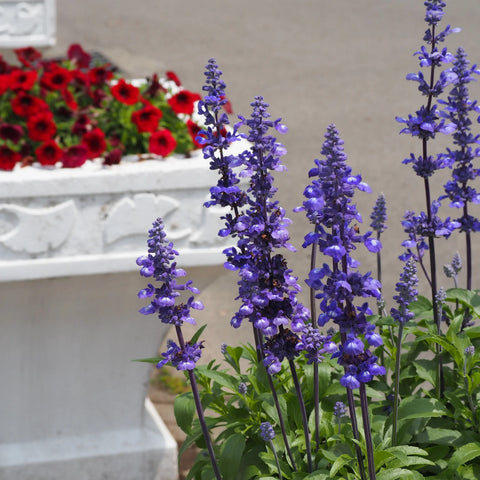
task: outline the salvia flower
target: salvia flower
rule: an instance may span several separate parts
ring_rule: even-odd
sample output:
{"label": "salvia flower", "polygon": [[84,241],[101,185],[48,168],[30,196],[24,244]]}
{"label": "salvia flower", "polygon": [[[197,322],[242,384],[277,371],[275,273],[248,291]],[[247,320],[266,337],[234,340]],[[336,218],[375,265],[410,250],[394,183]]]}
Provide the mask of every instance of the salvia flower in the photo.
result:
{"label": "salvia flower", "polygon": [[270,422],[266,421],[267,422],[262,422],[260,426],[260,433],[262,437],[262,438],[265,442],[269,442],[273,440],[275,437],[275,432],[272,425],[271,426]]}
{"label": "salvia flower", "polygon": [[445,264],[443,268],[445,274],[447,278],[453,278],[455,282],[455,284],[457,283],[458,275],[460,272],[462,268],[462,261],[459,253],[457,251],[454,255],[450,264]]}
{"label": "salvia flower", "polygon": [[211,200],[204,205],[208,207],[215,205],[228,206],[237,209],[244,205],[246,201],[245,193],[238,187],[239,179],[237,174],[233,169],[241,164],[241,157],[227,154],[226,151],[232,142],[240,139],[235,126],[232,130],[226,130],[230,123],[227,113],[222,109],[228,101],[225,97],[225,83],[221,78],[222,73],[214,59],[210,59],[205,67],[206,85],[202,87],[206,95],[198,102],[198,113],[204,117],[205,129],[196,137],[196,141],[203,146],[203,157],[210,160],[210,170],[219,170],[220,178],[216,186],[210,189]]}
{"label": "salvia flower", "polygon": [[480,231],[480,221],[469,214],[466,207],[469,203],[480,204],[480,195],[470,183],[480,175],[480,169],[474,168],[473,163],[480,155],[479,148],[474,148],[480,141],[480,136],[471,134],[471,114],[480,112],[480,108],[475,101],[470,100],[468,87],[469,83],[475,80],[474,76],[480,73],[476,65],[470,66],[465,51],[460,47],[456,53],[452,71],[455,75],[455,80],[447,101],[440,101],[445,106],[443,115],[456,124],[456,129],[453,135],[454,143],[458,148],[453,151],[449,148],[445,157],[445,161],[452,169],[452,179],[445,184],[445,195],[439,199],[448,198],[450,201],[450,207],[463,209],[463,214],[458,220],[460,224],[460,230],[465,232]]}
{"label": "salvia flower", "polygon": [[340,418],[346,415],[347,411],[346,407],[344,403],[340,401],[337,401],[334,406],[334,415],[339,418]]}
{"label": "salvia flower", "polygon": [[181,326],[184,322],[196,324],[190,313],[190,309],[203,309],[203,304],[192,296],[184,303],[177,304],[176,299],[180,296],[180,292],[186,290],[196,294],[200,292],[189,281],[184,284],[178,283],[177,279],[186,274],[184,270],[177,268],[174,258],[179,254],[173,247],[172,243],[167,241],[163,222],[160,218],[153,222],[153,227],[149,230],[148,249],[148,254],[138,258],[136,264],[141,267],[140,274],[145,277],[151,277],[161,284],[157,287],[150,284],[138,293],[139,298],[152,298],[149,305],[141,309],[140,313],[147,315],[156,313],[163,323]]}
{"label": "salvia flower", "polygon": [[241,395],[245,395],[247,393],[248,389],[247,384],[243,382],[240,382],[238,386],[238,391]]}
{"label": "salvia flower", "polygon": [[305,356],[308,364],[316,363],[320,363],[323,361],[325,353],[334,353],[337,349],[336,344],[331,340],[331,336],[325,336],[321,335],[318,329],[309,324],[306,324],[301,334],[300,339],[296,346],[296,350],[305,352]]}
{"label": "salvia flower", "polygon": [[468,356],[473,356],[475,353],[475,347],[473,345],[469,345],[471,346],[466,347],[464,351],[465,355]]}
{"label": "salvia flower", "polygon": [[178,370],[193,370],[197,362],[201,356],[201,350],[203,347],[203,342],[195,343],[186,342],[183,349],[177,345],[174,341],[168,339],[167,346],[167,351],[161,354],[164,358],[157,364],[157,368],[160,368],[166,364],[169,363]]}
{"label": "salvia flower", "polygon": [[371,221],[370,227],[379,235],[384,232],[387,228],[386,224],[387,218],[386,201],[385,197],[382,192],[377,198],[374,208],[370,217]]}
{"label": "salvia flower", "polygon": [[393,298],[398,303],[398,308],[391,308],[391,316],[398,322],[405,323],[414,318],[414,313],[408,309],[410,304],[417,299],[418,290],[417,289],[418,285],[417,270],[415,260],[411,257],[404,265],[403,271],[400,275],[400,279],[397,283],[395,289],[397,293]]}
{"label": "salvia flower", "polygon": [[[361,243],[371,252],[378,252],[381,247],[380,241],[372,236],[372,231],[361,234],[357,223],[361,223],[362,219],[353,202],[355,190],[370,192],[371,190],[359,175],[353,175],[351,169],[346,163],[347,157],[344,151],[343,142],[334,124],[328,126],[321,152],[325,159],[315,161],[316,167],[310,170],[309,176],[314,178],[312,182],[304,191],[306,199],[296,211],[305,211],[307,216],[314,226],[314,230],[305,237],[304,247],[315,243],[322,254],[332,258],[332,267],[326,263],[312,269],[306,282],[309,287],[316,291],[316,298],[320,299],[321,312],[318,317],[318,325],[322,326],[332,319],[339,327],[342,344],[333,356],[346,370],[341,384],[349,388],[358,388],[360,384],[370,381],[374,375],[384,373],[384,368],[377,365],[377,358],[371,354],[366,344],[373,346],[381,345],[381,337],[373,332],[374,328],[367,319],[367,315],[372,313],[367,303],[363,301],[361,306],[355,306],[356,299],[369,297],[380,298],[380,283],[372,277],[370,273],[362,274],[357,270],[358,263],[350,254]],[[380,219],[374,224],[379,227]],[[308,335],[302,342],[307,343]]]}

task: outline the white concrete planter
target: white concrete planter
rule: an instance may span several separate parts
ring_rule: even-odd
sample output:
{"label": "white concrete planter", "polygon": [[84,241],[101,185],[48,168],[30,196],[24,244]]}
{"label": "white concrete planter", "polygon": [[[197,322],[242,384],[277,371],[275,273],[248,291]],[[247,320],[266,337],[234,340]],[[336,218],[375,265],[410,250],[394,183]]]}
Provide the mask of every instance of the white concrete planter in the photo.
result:
{"label": "white concrete planter", "polygon": [[125,162],[111,168],[92,163],[79,169],[46,170],[30,167],[0,174],[0,280],[0,317],[3,325],[0,340],[0,375],[3,391],[0,413],[0,479],[5,480],[133,480],[177,480],[176,444],[149,402],[145,403],[149,372],[148,365],[131,362],[136,358],[154,356],[168,329],[156,316],[142,316],[137,311],[143,304],[135,295],[147,283],[139,275],[135,259],[146,252],[147,231],[156,217],[165,218],[166,231],[180,253],[179,264],[189,270],[199,288],[203,287],[221,272],[225,244],[216,236],[221,224],[218,210],[203,208],[210,186],[216,183],[216,172],[212,172],[199,151],[191,159],[177,158],[139,162]]}
{"label": "white concrete planter", "polygon": [[56,39],[55,35],[56,31],[56,5],[55,0],[0,0],[0,48],[10,48],[34,46],[50,46],[55,44]]}
{"label": "white concrete planter", "polygon": [[203,204],[208,197],[208,189],[216,183],[216,173],[208,170],[208,163],[198,150],[191,158],[172,157],[165,160],[125,161],[118,165],[103,168],[100,163],[91,162],[78,169],[47,169],[28,167],[10,172],[0,172],[0,281],[6,281],[118,272],[136,270],[135,258],[146,252],[147,232],[155,218],[161,216],[165,219],[167,233],[182,255],[182,266],[193,266],[219,264],[222,260],[222,240],[216,235],[221,226],[218,209],[204,209]]}

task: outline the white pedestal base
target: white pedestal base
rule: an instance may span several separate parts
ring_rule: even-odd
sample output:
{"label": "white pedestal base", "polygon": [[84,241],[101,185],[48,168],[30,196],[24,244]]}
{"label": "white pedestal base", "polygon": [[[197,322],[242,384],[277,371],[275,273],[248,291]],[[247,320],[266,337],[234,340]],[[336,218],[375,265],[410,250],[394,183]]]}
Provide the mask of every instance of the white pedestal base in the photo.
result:
{"label": "white pedestal base", "polygon": [[123,430],[78,436],[53,438],[27,443],[5,444],[0,446],[0,479],[5,480],[159,480],[174,480],[178,479],[177,456],[177,444],[157,413],[152,403],[147,399],[145,403],[146,411],[146,426],[141,429]]}

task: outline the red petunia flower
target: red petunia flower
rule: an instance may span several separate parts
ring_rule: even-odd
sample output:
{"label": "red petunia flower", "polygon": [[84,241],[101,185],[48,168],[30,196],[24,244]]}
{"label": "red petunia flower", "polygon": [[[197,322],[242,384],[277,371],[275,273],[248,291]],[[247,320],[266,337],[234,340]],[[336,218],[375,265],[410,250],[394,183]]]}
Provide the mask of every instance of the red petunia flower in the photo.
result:
{"label": "red petunia flower", "polygon": [[194,110],[194,103],[199,100],[200,100],[201,96],[199,94],[193,93],[187,90],[183,90],[178,93],[170,98],[168,102],[171,107],[176,114],[184,114],[191,115]]}
{"label": "red petunia flower", "polygon": [[172,71],[168,71],[167,70],[166,75],[167,80],[173,81],[177,86],[181,86],[181,83],[177,75]]}
{"label": "red petunia flower", "polygon": [[49,107],[45,101],[37,97],[35,97],[25,92],[21,91],[11,100],[11,106],[14,113],[19,116],[23,117],[27,117],[39,112],[44,111],[49,111]]}
{"label": "red petunia flower", "polygon": [[41,80],[42,86],[50,90],[65,90],[69,84],[72,78],[71,72],[63,67],[56,66],[50,70],[44,72]]}
{"label": "red petunia flower", "polygon": [[21,155],[13,150],[6,146],[0,146],[0,170],[13,170],[15,164],[21,160]]}
{"label": "red petunia flower", "polygon": [[48,140],[42,144],[42,145],[35,149],[35,154],[37,159],[41,165],[54,165],[61,160],[63,155],[63,151],[57,144],[54,140]]}
{"label": "red petunia flower", "polygon": [[91,60],[91,55],[84,51],[80,44],[71,44],[68,49],[67,55],[70,60],[75,63],[78,68],[88,68],[90,64]]}
{"label": "red petunia flower", "polygon": [[0,137],[4,140],[9,140],[16,144],[20,141],[24,134],[23,128],[19,125],[9,124],[4,124],[0,125]]}
{"label": "red petunia flower", "polygon": [[86,146],[82,144],[69,147],[64,151],[61,159],[64,168],[74,168],[82,166],[88,158],[88,150]]}
{"label": "red petunia flower", "polygon": [[128,83],[124,79],[120,79],[117,84],[111,87],[111,92],[114,97],[119,101],[124,104],[128,105],[132,105],[136,103],[140,98],[140,90],[136,87]]}
{"label": "red petunia flower", "polygon": [[107,153],[102,164],[106,165],[110,165],[119,164],[121,160],[123,154],[122,149],[118,148],[116,148]]}
{"label": "red petunia flower", "polygon": [[172,134],[168,129],[162,129],[151,134],[149,141],[149,150],[150,152],[164,157],[168,156],[171,152],[175,150],[176,146],[176,141]]}
{"label": "red petunia flower", "polygon": [[33,67],[31,66],[41,59],[42,55],[39,51],[32,47],[26,47],[22,48],[16,49],[14,51],[19,61],[25,66],[28,67]]}
{"label": "red petunia flower", "polygon": [[26,91],[31,89],[34,85],[37,78],[37,71],[33,70],[25,70],[15,69],[10,74],[10,88],[15,91],[20,90]]}
{"label": "red petunia flower", "polygon": [[10,85],[10,75],[6,74],[0,74],[0,95],[3,95],[8,89]]}
{"label": "red petunia flower", "polygon": [[146,106],[139,110],[132,113],[131,118],[132,123],[136,125],[139,133],[150,132],[154,132],[158,127],[159,122],[163,115],[162,111],[154,106],[147,104]]}
{"label": "red petunia flower", "polygon": [[226,102],[223,106],[224,111],[228,114],[233,114],[233,109],[231,103],[225,96],[221,96],[222,101],[223,100],[226,100]]}
{"label": "red petunia flower", "polygon": [[83,136],[88,130],[89,129],[90,121],[89,117],[85,114],[81,114],[76,120],[71,129],[72,133],[79,136]]}
{"label": "red petunia flower", "polygon": [[89,78],[91,83],[98,86],[104,85],[108,80],[112,79],[113,75],[112,71],[107,68],[107,65],[92,68],[89,72]]}
{"label": "red petunia flower", "polygon": [[105,139],[105,134],[101,129],[97,127],[88,132],[84,134],[82,138],[82,142],[88,150],[88,158],[96,158],[100,156],[106,149],[107,145]]}
{"label": "red petunia flower", "polygon": [[27,126],[28,134],[31,140],[37,141],[41,142],[49,140],[55,135],[56,131],[56,125],[50,112],[40,112],[28,118],[27,122]]}
{"label": "red petunia flower", "polygon": [[186,124],[189,133],[196,148],[202,148],[203,144],[199,143],[196,139],[196,138],[198,134],[202,129],[201,127],[194,122],[192,120],[188,119]]}
{"label": "red petunia flower", "polygon": [[66,104],[71,110],[76,111],[78,108],[78,104],[75,99],[72,93],[68,89],[64,89],[62,92],[62,96]]}

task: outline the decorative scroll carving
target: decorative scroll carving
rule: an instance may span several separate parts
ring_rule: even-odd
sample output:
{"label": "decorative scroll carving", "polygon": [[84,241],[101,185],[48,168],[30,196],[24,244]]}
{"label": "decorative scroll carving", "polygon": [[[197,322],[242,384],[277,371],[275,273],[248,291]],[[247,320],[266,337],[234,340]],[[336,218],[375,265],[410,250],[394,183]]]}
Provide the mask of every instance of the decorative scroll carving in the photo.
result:
{"label": "decorative scroll carving", "polygon": [[69,200],[53,207],[43,208],[28,208],[12,204],[0,204],[0,214],[3,212],[10,216],[14,215],[16,222],[12,229],[0,236],[0,244],[15,252],[26,253],[32,255],[47,252],[50,250],[59,248],[66,240],[70,235],[75,221],[76,213],[75,203],[71,200]]}
{"label": "decorative scroll carving", "polygon": [[[141,235],[145,236],[148,229],[154,219],[160,216],[164,218],[177,209],[179,205],[178,201],[170,197],[145,193],[133,195],[133,197],[124,197],[112,207],[108,214],[104,224],[104,234],[105,242],[109,244],[127,236]],[[191,228],[184,228],[171,233],[171,239],[182,238],[190,234]]]}

